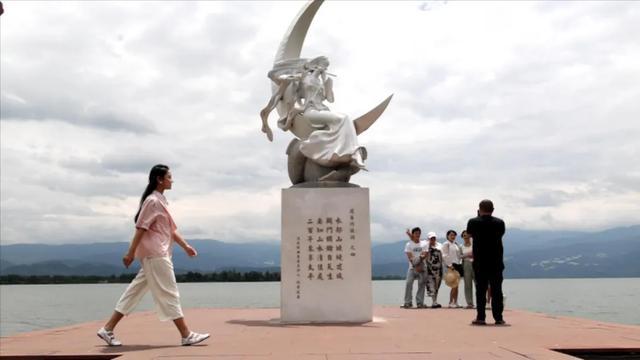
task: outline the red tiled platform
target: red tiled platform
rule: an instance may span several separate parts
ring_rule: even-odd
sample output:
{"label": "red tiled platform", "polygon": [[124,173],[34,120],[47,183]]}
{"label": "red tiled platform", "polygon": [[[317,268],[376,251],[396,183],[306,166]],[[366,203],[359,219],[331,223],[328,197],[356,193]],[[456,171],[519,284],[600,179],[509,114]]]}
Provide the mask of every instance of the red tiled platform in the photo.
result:
{"label": "red tiled platform", "polygon": [[474,310],[451,309],[406,310],[392,307],[375,307],[374,322],[360,325],[283,325],[278,323],[279,309],[188,309],[185,315],[192,330],[211,333],[212,337],[201,345],[186,347],[178,346],[179,336],[172,323],[159,322],[154,313],[138,313],[124,319],[115,332],[124,345],[120,347],[108,347],[94,334],[104,321],[98,321],[60,328],[0,338],[0,353],[1,357],[21,355],[73,355],[77,356],[114,355],[121,359],[190,359],[322,359],[327,360],[386,359],[569,359],[573,357],[550,350],[560,348],[583,349],[640,348],[640,326],[615,324],[575,318],[559,317],[521,311],[507,310],[504,315],[510,327],[476,327],[468,325],[475,314]]}

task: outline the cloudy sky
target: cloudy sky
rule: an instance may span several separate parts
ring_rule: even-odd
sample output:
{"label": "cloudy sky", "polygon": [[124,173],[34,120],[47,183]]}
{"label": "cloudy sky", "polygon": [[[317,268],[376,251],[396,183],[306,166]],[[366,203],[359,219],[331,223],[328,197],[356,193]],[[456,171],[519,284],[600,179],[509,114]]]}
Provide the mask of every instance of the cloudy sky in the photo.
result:
{"label": "cloudy sky", "polygon": [[[370,188],[373,242],[402,240],[404,228],[417,225],[429,230],[461,229],[475,212],[479,199],[491,198],[508,226],[529,229],[595,230],[640,223],[640,2],[434,2],[326,2],[319,10],[307,36],[302,57],[325,55],[331,59],[330,71],[336,73],[334,109],[358,117],[393,92],[395,97],[382,118],[359,138],[369,151],[368,172],[354,176],[351,181]],[[0,17],[1,63],[1,244],[129,241],[133,228],[132,220],[150,168],[156,163],[168,163],[177,182],[167,195],[177,224],[187,238],[210,238],[233,242],[278,241],[280,234],[280,190],[289,186],[284,150],[293,135],[277,130],[272,144],[261,133],[258,113],[271,95],[267,76],[282,35],[304,2],[4,2],[5,13]]]}

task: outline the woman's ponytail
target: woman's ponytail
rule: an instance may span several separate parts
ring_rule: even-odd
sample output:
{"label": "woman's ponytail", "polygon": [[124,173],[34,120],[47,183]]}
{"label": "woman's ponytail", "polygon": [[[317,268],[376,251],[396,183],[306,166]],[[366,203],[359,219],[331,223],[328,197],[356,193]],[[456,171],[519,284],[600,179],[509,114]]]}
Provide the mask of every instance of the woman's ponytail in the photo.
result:
{"label": "woman's ponytail", "polygon": [[158,182],[158,178],[164,178],[168,171],[169,167],[165,165],[159,164],[154,166],[151,170],[149,174],[149,181],[141,197],[138,210],[134,218],[134,222],[137,222],[140,213],[144,202],[149,195],[157,188]]}

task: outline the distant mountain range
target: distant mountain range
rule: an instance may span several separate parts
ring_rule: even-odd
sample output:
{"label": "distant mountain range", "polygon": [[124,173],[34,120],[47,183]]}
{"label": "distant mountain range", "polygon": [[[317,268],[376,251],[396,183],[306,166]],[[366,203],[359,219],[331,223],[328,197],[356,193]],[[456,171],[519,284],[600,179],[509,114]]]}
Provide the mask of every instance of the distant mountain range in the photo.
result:
{"label": "distant mountain range", "polygon": [[[55,245],[33,244],[20,244],[0,246],[0,274],[35,275],[106,275],[136,272],[139,268],[136,261],[133,267],[127,270],[122,266],[122,257],[130,243],[112,243],[73,244]],[[173,259],[176,272],[180,273],[191,271],[208,272],[235,269],[242,271],[260,270],[265,271],[279,270],[280,258],[280,245],[273,243],[251,243],[241,244],[227,243],[215,240],[188,240],[199,252],[199,256],[189,259],[179,247],[175,246]]]}
{"label": "distant mountain range", "polygon": [[[536,231],[509,229],[504,239],[506,271],[504,276],[512,278],[608,277],[640,277],[640,225],[621,227],[598,232]],[[105,276],[138,271],[137,266],[125,270],[120,262],[128,243],[94,243],[86,244],[44,245],[40,244],[0,245],[0,275],[100,275]],[[200,254],[191,260],[177,247],[174,252],[174,262],[177,274],[189,271],[208,272],[232,269],[240,271],[278,271],[280,262],[280,247],[278,243],[227,243],[215,240],[189,240]],[[407,240],[403,239],[393,243],[379,244],[372,247],[373,275],[378,276],[405,275],[407,267],[403,252]]]}

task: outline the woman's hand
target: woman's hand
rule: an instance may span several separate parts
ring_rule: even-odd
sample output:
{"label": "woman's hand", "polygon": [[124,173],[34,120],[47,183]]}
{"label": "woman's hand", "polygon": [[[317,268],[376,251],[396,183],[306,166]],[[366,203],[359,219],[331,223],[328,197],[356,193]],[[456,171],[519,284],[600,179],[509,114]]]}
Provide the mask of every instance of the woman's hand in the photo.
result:
{"label": "woman's hand", "polygon": [[126,254],[124,255],[122,260],[125,267],[128,268],[133,262],[135,258],[135,253],[138,246],[144,233],[145,233],[146,229],[142,228],[137,228],[133,238],[130,246]]}
{"label": "woman's hand", "polygon": [[190,257],[194,257],[197,256],[197,251],[192,246],[188,245],[186,245],[186,246],[184,249],[185,253]]}
{"label": "woman's hand", "polygon": [[189,257],[193,257],[197,256],[197,252],[192,246],[187,243],[184,239],[178,232],[174,231],[173,235],[172,236],[173,240],[182,248]]}
{"label": "woman's hand", "polygon": [[124,255],[122,260],[125,267],[126,268],[127,268],[132,264],[134,260],[134,256],[128,252]]}

